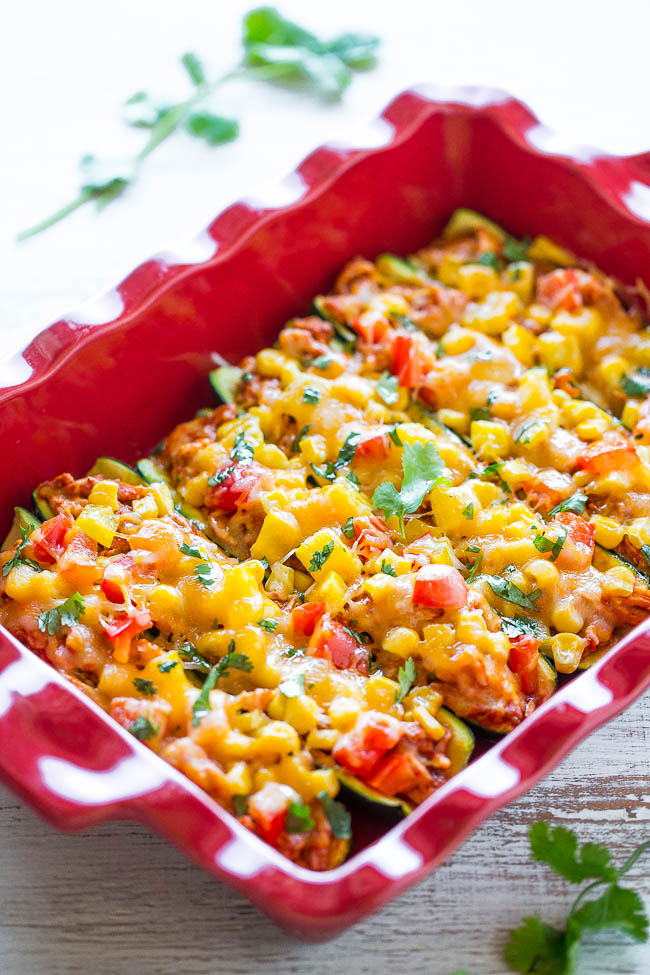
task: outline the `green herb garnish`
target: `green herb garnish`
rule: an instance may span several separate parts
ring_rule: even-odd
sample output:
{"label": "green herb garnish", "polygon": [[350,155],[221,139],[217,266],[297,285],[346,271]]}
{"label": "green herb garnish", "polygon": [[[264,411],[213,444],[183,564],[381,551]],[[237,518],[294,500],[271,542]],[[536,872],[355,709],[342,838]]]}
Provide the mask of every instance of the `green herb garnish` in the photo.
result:
{"label": "green herb garnish", "polygon": [[410,656],[406,661],[404,667],[400,666],[398,670],[398,682],[399,688],[395,696],[395,703],[400,703],[412,687],[416,678],[416,668],[414,659]]}
{"label": "green herb garnish", "polygon": [[548,539],[545,535],[539,534],[534,538],[533,543],[536,549],[541,553],[551,552],[551,560],[555,561],[559,555],[562,549],[567,536],[567,530],[564,526],[560,526],[560,531],[556,539]]}
{"label": "green herb garnish", "polygon": [[78,621],[85,608],[84,600],[80,594],[76,592],[57,607],[40,613],[38,619],[38,629],[54,636],[64,626],[71,626]]}
{"label": "green herb garnish", "polygon": [[385,574],[393,577],[397,577],[397,572],[390,562],[385,559],[383,559],[381,563],[380,571]]}
{"label": "green herb garnish", "polygon": [[310,807],[304,803],[291,801],[287,812],[285,828],[288,833],[301,833],[310,831],[315,825],[311,815]]}
{"label": "green herb garnish", "polygon": [[380,400],[387,405],[392,405],[398,401],[399,397],[398,378],[385,371],[376,384],[376,393]]}
{"label": "green herb garnish", "polygon": [[246,440],[246,432],[243,430],[237,433],[233,446],[230,452],[230,458],[237,462],[249,462],[253,458],[255,447],[251,443]]}
{"label": "green herb garnish", "polygon": [[320,392],[319,390],[313,387],[305,387],[303,391],[303,402],[314,405],[318,404],[319,400]]}
{"label": "green herb garnish", "polygon": [[141,693],[144,695],[153,697],[157,691],[156,685],[151,680],[139,678],[133,678],[133,686]]}
{"label": "green herb garnish", "polygon": [[372,500],[373,508],[381,510],[387,519],[394,515],[398,518],[401,533],[404,534],[404,515],[417,511],[421,504],[425,495],[436,485],[442,482],[445,465],[435,445],[429,441],[404,445],[402,458],[403,478],[399,492],[390,481],[382,482],[374,492]]}
{"label": "green herb garnish", "polygon": [[155,736],[158,732],[158,728],[147,717],[140,715],[128,729],[133,736],[142,741],[146,741]]}
{"label": "green herb garnish", "polygon": [[274,632],[277,628],[277,620],[268,618],[264,618],[257,621],[259,626],[268,632]]}
{"label": "green herb garnish", "polygon": [[331,827],[333,835],[339,839],[349,839],[351,836],[351,816],[342,803],[332,798],[327,792],[323,791],[318,796]]}
{"label": "green herb garnish", "polygon": [[313,553],[309,566],[309,572],[311,573],[322,569],[325,563],[334,550],[334,541],[327,542],[322,550]]}
{"label": "green herb garnish", "polygon": [[549,511],[549,516],[551,517],[561,512],[571,512],[581,514],[584,512],[588,499],[586,495],[580,493],[576,493],[567,499],[561,502]]}
{"label": "green herb garnish", "polygon": [[494,594],[507,601],[526,609],[537,611],[536,601],[541,595],[541,590],[537,589],[528,594],[525,593],[511,581],[503,579],[497,576],[490,576],[487,581]]}
{"label": "green herb garnish", "polygon": [[19,542],[13,555],[4,565],[2,574],[5,578],[13,568],[22,565],[26,565],[39,572],[42,571],[40,565],[36,562],[24,556],[23,552],[29,541],[30,531],[22,525],[20,527],[21,537],[21,541]]}

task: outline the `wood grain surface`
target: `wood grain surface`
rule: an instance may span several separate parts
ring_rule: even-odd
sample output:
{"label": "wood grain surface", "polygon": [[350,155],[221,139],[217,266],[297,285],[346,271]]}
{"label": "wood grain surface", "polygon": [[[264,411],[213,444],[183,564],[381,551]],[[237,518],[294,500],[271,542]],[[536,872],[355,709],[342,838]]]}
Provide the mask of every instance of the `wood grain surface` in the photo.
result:
{"label": "wood grain surface", "polygon": [[[301,944],[286,936],[239,895],[205,875],[159,837],[132,823],[108,823],[86,834],[65,835],[54,832],[0,787],[0,971],[14,975],[185,975],[389,975],[445,975],[459,968],[471,975],[506,975],[503,953],[508,931],[527,914],[539,912],[547,922],[562,923],[575,892],[529,856],[526,831],[529,824],[542,817],[577,829],[581,839],[608,843],[621,862],[637,843],[650,838],[650,695],[592,736],[539,786],[492,818],[431,878],[333,942],[315,946]],[[582,952],[580,975],[645,975],[650,969],[650,948],[611,934],[594,937]],[[640,860],[627,877],[650,905],[650,859]]]}

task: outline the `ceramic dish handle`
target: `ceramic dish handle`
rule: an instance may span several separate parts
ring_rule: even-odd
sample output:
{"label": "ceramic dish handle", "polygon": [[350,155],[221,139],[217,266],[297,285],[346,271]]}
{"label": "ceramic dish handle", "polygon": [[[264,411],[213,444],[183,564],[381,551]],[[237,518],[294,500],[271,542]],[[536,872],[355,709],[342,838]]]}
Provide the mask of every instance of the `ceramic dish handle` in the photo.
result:
{"label": "ceramic dish handle", "polygon": [[46,664],[16,644],[10,636],[0,632],[0,774],[3,780],[57,827],[68,829],[81,829],[106,819],[131,818],[135,801],[141,807],[143,797],[158,791],[168,780],[165,769],[146,748],[118,729],[107,735],[101,710],[88,707],[88,701],[82,691],[76,692]]}

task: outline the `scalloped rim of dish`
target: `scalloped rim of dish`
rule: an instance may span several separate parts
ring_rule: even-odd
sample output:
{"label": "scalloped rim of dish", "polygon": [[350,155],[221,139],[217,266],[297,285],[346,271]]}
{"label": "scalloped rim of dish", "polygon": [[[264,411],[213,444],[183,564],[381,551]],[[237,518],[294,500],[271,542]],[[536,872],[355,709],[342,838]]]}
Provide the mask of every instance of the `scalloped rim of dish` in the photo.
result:
{"label": "scalloped rim of dish", "polygon": [[[495,810],[525,792],[555,766],[580,740],[624,709],[650,685],[650,661],[644,669],[637,659],[639,649],[650,650],[650,621],[645,621],[616,645],[594,667],[573,679],[522,724],[426,800],[412,814],[338,868],[319,874],[295,865],[246,830],[205,793],[109,719],[102,710],[0,627],[0,636],[15,653],[0,672],[0,717],[46,686],[55,685],[100,717],[108,733],[120,738],[146,786],[128,794],[118,791],[99,802],[91,796],[61,796],[95,811],[96,821],[121,815],[143,819],[166,834],[205,867],[239,888],[291,932],[315,940],[336,934],[430,872]],[[226,260],[278,213],[298,208],[323,192],[360,159],[406,141],[431,113],[443,110],[487,114],[511,140],[533,154],[551,156],[577,172],[605,202],[646,227],[650,218],[650,191],[643,176],[650,175],[650,154],[612,156],[591,148],[570,146],[541,124],[529,108],[503,91],[476,87],[445,89],[425,84],[399,94],[369,127],[370,147],[326,144],[311,152],[280,185],[279,198],[292,201],[281,207],[238,200],[222,211],[205,230],[145,261],[113,288],[75,308],[39,333],[23,351],[3,364],[10,376],[13,362],[16,384],[0,390],[0,407],[25,390],[45,382],[99,334],[128,324],[173,284],[194,272],[197,266]],[[226,827],[227,839],[219,842],[210,863],[205,853],[193,851],[182,837],[149,810],[145,798],[165,784],[202,805]],[[66,829],[66,817],[47,799],[53,787],[50,773],[40,773],[45,795],[40,803],[27,781],[7,772],[0,755],[0,772],[9,784],[56,825]],[[428,829],[443,808],[458,815],[454,799],[479,799],[480,807],[466,800],[457,830],[432,852]],[[278,877],[284,884],[287,903],[273,906],[268,892],[256,892],[256,877]],[[324,889],[338,892],[335,914],[301,903]],[[532,739],[556,735],[542,759],[531,769]],[[372,870],[357,887],[349,883],[368,867]],[[32,370],[28,379],[19,379],[26,366]],[[48,355],[43,353],[42,337],[47,337]]]}

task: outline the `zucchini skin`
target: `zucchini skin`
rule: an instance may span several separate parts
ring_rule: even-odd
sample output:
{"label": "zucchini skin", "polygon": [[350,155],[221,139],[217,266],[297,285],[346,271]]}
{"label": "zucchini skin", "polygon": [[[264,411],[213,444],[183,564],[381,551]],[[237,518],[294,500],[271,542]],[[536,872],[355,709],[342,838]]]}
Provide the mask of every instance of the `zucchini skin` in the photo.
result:
{"label": "zucchini skin", "polygon": [[210,372],[209,379],[212,388],[219,401],[225,404],[234,403],[235,399],[235,389],[241,379],[242,371],[238,366],[222,365]]}
{"label": "zucchini skin", "polygon": [[40,519],[24,508],[20,507],[14,507],[14,518],[10,529],[1,546],[1,551],[5,551],[12,547],[15,542],[20,540],[22,536],[21,528],[31,534],[41,523]]}
{"label": "zucchini skin", "polygon": [[137,462],[137,470],[144,483],[164,483],[169,487],[176,510],[189,521],[208,538],[212,541],[208,526],[200,510],[190,505],[180,497],[172,486],[170,481],[166,474],[158,464],[150,458],[145,458]]}
{"label": "zucchini skin", "polygon": [[386,253],[378,256],[375,263],[378,270],[402,284],[419,285],[431,283],[431,278],[422,270],[409,262],[392,254]]}
{"label": "zucchini skin", "polygon": [[[555,692],[557,685],[557,672],[554,665],[544,654],[540,652],[538,662],[538,677],[541,683],[546,684],[547,692],[544,700],[548,700]],[[491,739],[500,739],[509,733],[514,728],[498,729],[489,727],[469,718],[461,719],[468,724],[471,728],[475,729],[484,737]]]}
{"label": "zucchini skin", "polygon": [[[355,776],[338,766],[336,774],[344,792],[373,807],[373,811],[384,816],[400,819],[410,814],[415,807],[408,801],[385,795],[372,788]],[[475,736],[464,720],[458,718],[446,708],[440,708],[437,715],[437,720],[453,734],[448,746],[447,753],[451,763],[447,776],[451,777],[466,767],[471,757],[475,744]]]}
{"label": "zucchini skin", "polygon": [[100,475],[109,479],[119,480],[130,485],[137,486],[146,483],[140,473],[134,468],[114,458],[105,456],[100,456],[88,473],[90,475]]}
{"label": "zucchini skin", "polygon": [[470,234],[480,229],[488,231],[502,244],[509,237],[505,230],[493,221],[474,210],[467,208],[458,208],[452,214],[442,233],[442,237],[449,240]]}
{"label": "zucchini skin", "polygon": [[47,501],[39,497],[37,490],[33,490],[32,497],[33,506],[37,516],[39,518],[43,521],[53,518],[55,513]]}
{"label": "zucchini skin", "polygon": [[331,324],[337,337],[346,347],[353,348],[356,346],[358,337],[356,333],[347,325],[338,321],[335,317],[328,313],[325,307],[323,296],[320,295],[313,299],[312,305],[314,313],[324,320]]}

